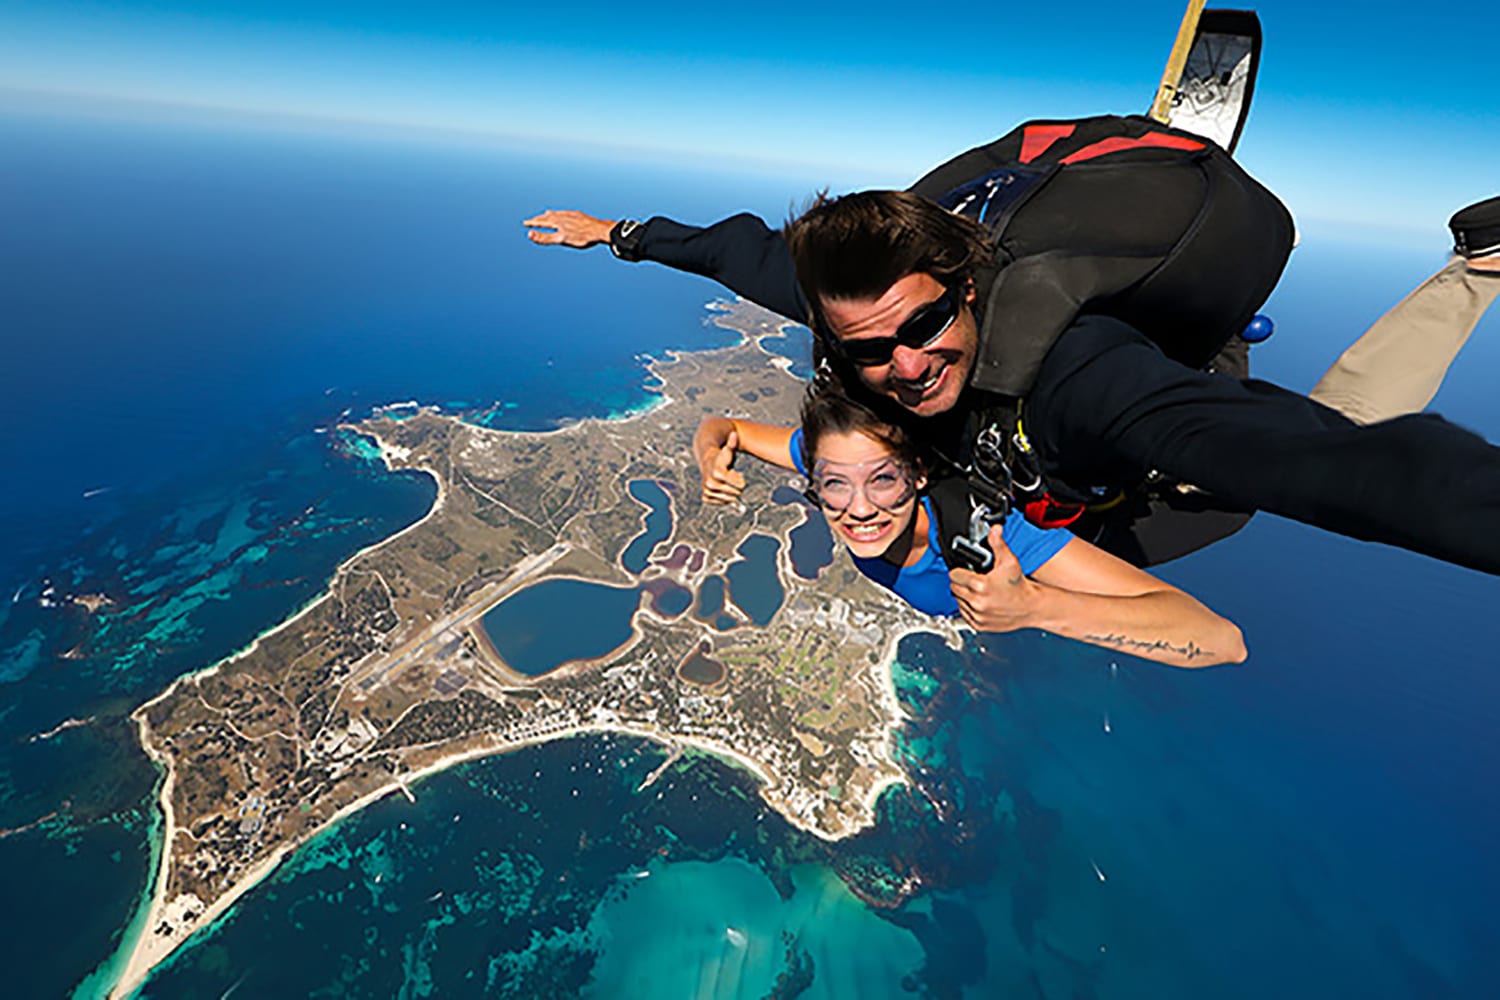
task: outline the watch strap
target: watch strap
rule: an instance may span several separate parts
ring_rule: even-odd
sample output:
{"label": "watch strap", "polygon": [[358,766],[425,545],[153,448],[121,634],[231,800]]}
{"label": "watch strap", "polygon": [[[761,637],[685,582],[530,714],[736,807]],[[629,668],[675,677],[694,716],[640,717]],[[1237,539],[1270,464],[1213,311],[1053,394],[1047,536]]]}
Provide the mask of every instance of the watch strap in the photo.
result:
{"label": "watch strap", "polygon": [[625,219],[616,223],[610,233],[609,243],[611,251],[616,257],[622,260],[634,262],[641,259],[639,246],[644,232],[644,224],[634,219]]}

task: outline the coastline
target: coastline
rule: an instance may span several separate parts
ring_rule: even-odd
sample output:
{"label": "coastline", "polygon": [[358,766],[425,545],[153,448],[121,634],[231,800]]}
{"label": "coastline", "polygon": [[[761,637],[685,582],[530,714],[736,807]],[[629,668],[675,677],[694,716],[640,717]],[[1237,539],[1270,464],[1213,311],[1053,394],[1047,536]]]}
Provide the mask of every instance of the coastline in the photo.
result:
{"label": "coastline", "polygon": [[[587,723],[510,743],[473,747],[441,758],[420,769],[398,777],[342,807],[324,823],[300,839],[281,845],[248,871],[193,920],[194,927],[180,938],[160,942],[149,935],[149,925],[144,924],[122,972],[107,995],[113,1000],[129,996],[159,964],[211,926],[237,902],[274,872],[286,858],[334,828],[344,819],[393,794],[411,795],[412,785],[464,762],[511,753],[529,747],[590,734],[625,735],[649,740],[669,749],[675,746],[690,748],[737,766],[753,775],[762,786],[761,795],[781,784],[763,765],[730,747],[695,736],[656,732],[637,727]],[[159,800],[162,804],[163,827],[162,850],[154,880],[148,913],[154,917],[169,905],[165,899],[171,840],[177,830],[170,799],[174,776],[171,765],[148,748],[147,753],[164,771]],[[791,825],[826,842],[842,841],[874,825],[874,805],[887,788],[910,782],[898,763],[898,772],[875,782],[863,801],[861,821],[830,834],[778,808],[777,813]],[[134,717],[145,747],[150,728],[144,717]],[[777,803],[767,798],[774,809]]]}
{"label": "coastline", "polygon": [[[285,859],[370,804],[397,792],[411,796],[411,784],[467,761],[505,754],[530,746],[597,732],[642,738],[667,747],[689,747],[744,769],[756,778],[763,801],[793,827],[827,842],[844,840],[875,824],[878,798],[892,786],[912,783],[896,754],[896,733],[907,717],[900,704],[892,671],[901,639],[918,632],[934,632],[953,639],[942,623],[902,616],[888,628],[884,651],[867,666],[848,675],[869,693],[875,719],[860,737],[868,783],[859,798],[814,814],[797,795],[825,795],[826,789],[791,779],[711,735],[679,735],[663,729],[614,721],[584,721],[513,741],[489,731],[469,734],[466,747],[435,758],[419,769],[398,774],[333,812],[317,827],[277,845],[210,901],[186,893],[167,899],[175,843],[182,831],[171,800],[180,780],[171,755],[156,751],[149,713],[154,706],[178,693],[182,682],[208,676],[259,651],[264,640],[294,626],[334,594],[334,585],[359,561],[430,523],[450,503],[449,488],[429,457],[414,461],[412,452],[363,423],[337,426],[374,442],[388,471],[422,471],[436,483],[436,496],[426,513],[405,528],[364,547],[338,564],[325,591],[290,616],[258,634],[248,645],[204,668],[180,676],[130,714],[140,742],[162,774],[155,796],[161,811],[161,847],[136,937],[124,940],[106,965],[118,967],[120,956],[129,955],[108,996],[121,998],[136,990],[165,959],[215,926],[244,895],[275,872]],[[673,402],[659,369],[690,357],[697,359],[750,346],[784,372],[790,361],[760,346],[766,331],[752,332],[719,322],[733,316],[737,305],[709,303],[715,322],[741,334],[737,343],[704,351],[667,350],[667,359],[649,358],[645,369],[664,385],[639,409],[606,418],[590,417],[545,431],[506,431],[443,416],[436,408],[418,407],[482,436],[548,438],[594,424],[614,431]],[[779,538],[784,543],[775,568],[784,592],[792,594],[789,537]],[[494,600],[465,624],[465,630],[494,653],[480,621]],[[633,617],[628,644],[642,640],[642,619],[655,616],[642,606]],[[556,670],[571,675],[591,669],[604,657],[562,665]],[[567,572],[556,576],[598,584],[604,581]],[[679,513],[669,492],[669,508],[675,523]],[[172,933],[156,934],[165,921]],[[616,560],[612,575],[625,572]],[[538,679],[517,673],[522,683]],[[642,527],[649,512],[639,514]]]}
{"label": "coastline", "polygon": [[139,705],[129,716],[133,720],[147,709],[171,695],[181,683],[197,678],[211,676],[225,666],[254,654],[259,648],[262,641],[294,625],[332,595],[332,585],[349,566],[369,553],[398,539],[421,526],[441,509],[446,495],[444,486],[436,471],[426,466],[398,470],[387,461],[389,471],[418,471],[432,478],[437,488],[437,496],[428,511],[410,525],[384,538],[365,546],[336,565],[327,590],[308,601],[291,615],[257,634],[249,643],[205,667],[181,674],[157,694]]}
{"label": "coastline", "polygon": [[[291,627],[331,597],[333,582],[360,558],[418,528],[441,510],[446,500],[446,490],[440,475],[428,466],[409,467],[432,478],[438,492],[427,512],[407,527],[363,547],[337,565],[325,590],[291,615],[256,635],[247,645],[202,668],[182,674],[154,696],[136,707],[129,717],[136,727],[140,746],[163,775],[154,797],[162,820],[160,853],[151,883],[150,900],[134,941],[123,940],[114,955],[104,960],[109,964],[128,951],[124,972],[108,992],[110,999],[125,996],[158,964],[278,864],[285,852],[274,852],[266,862],[252,869],[253,879],[247,887],[238,885],[206,909],[195,930],[164,950],[155,946],[149,929],[166,907],[165,894],[171,859],[171,847],[178,831],[170,796],[176,776],[170,761],[161,757],[153,748],[147,710],[172,695],[180,685],[195,678],[211,676],[226,666],[257,652],[263,640]],[[379,437],[346,424],[339,427],[375,439],[387,469],[394,473],[393,454]],[[367,796],[350,806],[361,808],[375,800]],[[342,809],[329,823],[343,814]],[[376,799],[390,792],[386,789]]]}
{"label": "coastline", "polygon": [[[127,996],[140,985],[159,964],[206,929],[239,900],[268,877],[287,857],[336,826],[341,820],[390,795],[400,793],[411,796],[411,785],[466,761],[507,754],[524,748],[592,733],[635,736],[667,747],[689,747],[738,766],[753,775],[761,786],[761,796],[788,824],[829,843],[847,839],[874,825],[878,800],[891,787],[911,784],[911,779],[895,755],[895,732],[908,716],[900,707],[892,671],[901,640],[912,634],[943,632],[928,623],[909,623],[895,630],[878,662],[871,667],[884,716],[881,744],[882,756],[894,769],[873,782],[861,800],[859,820],[831,832],[804,821],[791,810],[783,809],[774,791],[782,782],[759,762],[726,745],[692,735],[681,735],[616,724],[585,723],[510,743],[482,745],[442,757],[422,768],[395,778],[338,810],[323,824],[300,839],[282,845],[246,873],[196,917],[191,931],[172,941],[158,941],[149,934],[153,919],[169,906],[165,898],[172,843],[178,829],[171,799],[176,774],[171,764],[154,750],[145,709],[169,695],[173,687],[191,675],[186,675],[131,714],[143,748],[163,774],[157,795],[162,821],[161,844],[148,905],[122,973],[107,995],[113,1000]],[[262,634],[266,636],[296,620],[291,619]],[[229,656],[205,670],[214,670],[233,659]]]}
{"label": "coastline", "polygon": [[[166,898],[172,844],[179,829],[172,801],[176,770],[153,748],[147,710],[188,679],[210,673],[253,651],[260,640],[290,625],[327,596],[326,592],[291,618],[262,633],[250,645],[200,671],[184,675],[131,713],[142,747],[163,774],[156,796],[161,818],[161,846],[151,885],[150,902],[143,910],[138,936],[131,945],[124,969],[107,995],[113,1000],[130,995],[167,958],[211,926],[240,899],[267,878],[289,856],[336,826],[341,820],[390,795],[400,793],[410,796],[411,785],[466,761],[502,755],[531,746],[593,733],[634,736],[668,747],[688,747],[737,766],[754,776],[761,786],[761,796],[789,825],[829,843],[849,838],[875,824],[875,804],[889,787],[911,783],[894,754],[894,730],[906,718],[897,701],[891,667],[902,637],[931,630],[914,623],[898,628],[889,641],[885,653],[871,668],[884,716],[880,746],[883,757],[894,769],[873,782],[861,800],[859,820],[831,832],[803,820],[774,793],[783,783],[761,763],[729,746],[691,734],[682,735],[617,724],[584,723],[515,742],[477,746],[442,757],[422,768],[398,777],[340,808],[325,823],[297,840],[283,844],[247,872],[193,919],[191,931],[169,940],[159,940],[149,933],[157,918],[172,905]],[[406,532],[410,527],[362,550],[346,563]],[[594,660],[557,668],[562,671],[596,664]],[[639,625],[632,624],[633,637],[638,639]],[[117,956],[127,947],[123,941]]]}
{"label": "coastline", "polygon": [[901,707],[893,672],[901,642],[910,635],[935,634],[949,642],[953,638],[929,622],[913,622],[896,629],[889,641],[885,653],[872,668],[881,706],[886,711],[880,748],[882,757],[893,765],[895,773],[884,776],[873,782],[861,804],[866,821],[849,835],[874,825],[878,801],[885,791],[896,786],[910,786],[914,784],[912,777],[898,758],[896,751],[896,732],[909,720],[909,714]]}

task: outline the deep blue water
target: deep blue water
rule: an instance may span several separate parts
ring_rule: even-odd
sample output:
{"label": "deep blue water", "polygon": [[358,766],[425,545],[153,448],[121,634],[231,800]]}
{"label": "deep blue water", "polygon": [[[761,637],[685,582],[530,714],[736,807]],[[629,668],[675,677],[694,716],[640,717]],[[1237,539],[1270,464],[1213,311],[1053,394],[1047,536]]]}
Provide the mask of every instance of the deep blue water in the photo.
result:
{"label": "deep blue water", "polygon": [[652,480],[633,480],[626,487],[632,497],[648,507],[642,532],[631,541],[621,556],[621,564],[628,573],[640,574],[646,567],[652,551],[656,545],[671,536],[672,522],[670,501],[664,490]]}
{"label": "deep blue water", "polygon": [[[566,662],[601,657],[630,639],[632,617],[640,602],[641,592],[639,587],[614,587],[586,581],[567,579],[549,579],[524,588],[486,612],[480,623],[501,657],[519,672],[533,676],[545,674]],[[567,629],[553,627],[564,620],[571,623]]]}
{"label": "deep blue water", "polygon": [[768,535],[752,534],[735,550],[740,558],[729,564],[725,574],[728,580],[730,600],[735,604],[757,625],[767,625],[784,600],[784,591],[777,573],[777,557],[781,545],[780,541]]}
{"label": "deep blue water", "polygon": [[675,617],[686,612],[693,602],[693,593],[689,588],[673,585],[664,590],[657,602],[657,609],[664,617]]}
{"label": "deep blue water", "polygon": [[775,503],[802,505],[806,511],[804,520],[789,533],[789,553],[794,573],[800,578],[810,580],[815,579],[821,570],[831,564],[833,556],[833,538],[827,522],[819,510],[810,506],[804,497],[790,486],[780,485],[773,491],[772,498]]}
{"label": "deep blue water", "polygon": [[792,362],[789,372],[800,379],[811,380],[813,372],[811,354],[807,346],[807,336],[805,328],[796,327],[783,334],[768,335],[760,340],[760,346],[771,353],[787,358]]}
{"label": "deep blue water", "polygon": [[[150,997],[241,995],[762,996],[788,967],[810,976],[804,997],[907,996],[907,984],[939,997],[1488,996],[1500,972],[1492,911],[1500,880],[1492,843],[1500,821],[1495,579],[1261,516],[1238,536],[1169,568],[1165,575],[1242,624],[1252,653],[1243,668],[1177,672],[1032,633],[987,640],[958,654],[922,636],[903,643],[897,677],[911,718],[899,741],[922,789],[887,794],[875,829],[834,848],[808,839],[761,806],[748,776],[690,755],[647,792],[634,791],[664,751],[625,739],[577,739],[461,766],[351,818],[295,857],[150,981]],[[424,477],[389,475],[328,428],[344,410],[413,398],[516,429],[627,409],[643,401],[641,354],[724,344],[700,306],[717,292],[703,280],[525,244],[517,220],[545,206],[708,220],[747,207],[775,219],[806,192],[780,184],[498,150],[255,130],[5,115],[0,160],[1,457],[12,472],[0,500],[0,829],[38,825],[0,840],[0,934],[12,947],[6,996],[63,996],[109,956],[148,882],[154,775],[123,718],[173,678],[218,660],[317,595],[339,560],[421,516],[433,494]],[[1254,353],[1257,374],[1304,389],[1346,341],[1441,260],[1442,219],[1429,244],[1401,254],[1330,242],[1313,224],[1270,308],[1279,333]],[[1500,368],[1500,320],[1488,318],[1438,399],[1439,410],[1500,438],[1491,374]],[[929,888],[895,911],[869,907],[905,872]],[[96,614],[60,600],[91,592],[114,601]],[[703,587],[701,614],[723,620],[721,588]],[[29,740],[67,718],[95,720],[45,740]],[[1412,516],[1433,516],[1418,491]]]}
{"label": "deep blue water", "polygon": [[695,614],[706,622],[721,614],[724,604],[726,585],[724,577],[717,575],[705,577],[698,587],[698,602]]}

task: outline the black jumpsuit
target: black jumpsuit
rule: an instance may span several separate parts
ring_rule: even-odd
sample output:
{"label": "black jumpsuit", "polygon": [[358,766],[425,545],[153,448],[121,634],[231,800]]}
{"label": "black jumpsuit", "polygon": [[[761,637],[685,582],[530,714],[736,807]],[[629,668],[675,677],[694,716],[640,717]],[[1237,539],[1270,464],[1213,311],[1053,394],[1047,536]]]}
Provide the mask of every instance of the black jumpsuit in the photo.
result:
{"label": "black jumpsuit", "polygon": [[[1500,448],[1434,414],[1415,414],[1368,426],[1358,425],[1328,407],[1265,382],[1206,372],[1173,361],[1137,329],[1109,315],[1077,316],[1046,354],[1025,402],[1026,430],[1047,475],[1068,483],[1132,486],[1153,470],[1208,491],[1224,508],[1267,511],[1350,537],[1394,545],[1493,574],[1500,574]],[[702,229],[658,217],[645,224],[637,250],[641,258],[709,277],[742,297],[802,323],[809,314],[785,240],[756,216],[742,214]],[[1143,566],[1181,552],[1142,552],[1135,538],[1096,539],[1105,548]]]}

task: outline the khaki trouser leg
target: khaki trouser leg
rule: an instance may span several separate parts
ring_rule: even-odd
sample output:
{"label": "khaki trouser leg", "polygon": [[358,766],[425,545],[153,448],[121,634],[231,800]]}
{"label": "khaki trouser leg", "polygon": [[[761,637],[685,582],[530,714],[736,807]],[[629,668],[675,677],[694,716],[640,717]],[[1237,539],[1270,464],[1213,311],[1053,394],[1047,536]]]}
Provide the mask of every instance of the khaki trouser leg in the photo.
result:
{"label": "khaki trouser leg", "polygon": [[1435,396],[1451,364],[1487,308],[1500,296],[1500,273],[1478,273],[1466,268],[1463,258],[1457,258],[1419,286],[1381,318],[1333,364],[1310,393],[1310,397],[1362,424],[1372,423],[1423,410]]}

